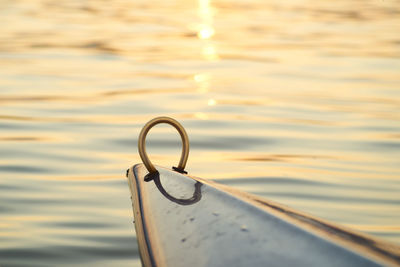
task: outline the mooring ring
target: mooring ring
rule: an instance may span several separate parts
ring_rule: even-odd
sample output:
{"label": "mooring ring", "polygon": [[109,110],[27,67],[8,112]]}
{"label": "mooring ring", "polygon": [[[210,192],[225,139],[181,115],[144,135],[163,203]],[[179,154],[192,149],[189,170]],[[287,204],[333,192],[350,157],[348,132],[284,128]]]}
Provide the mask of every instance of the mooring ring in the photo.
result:
{"label": "mooring ring", "polygon": [[179,162],[178,167],[173,167],[173,169],[177,171],[182,173],[186,173],[184,170],[188,159],[189,151],[189,140],[186,131],[180,123],[174,119],[167,117],[158,117],[153,119],[146,123],[146,124],[141,131],[139,137],[138,142],[138,146],[139,154],[143,162],[149,173],[153,173],[158,172],[154,166],[151,162],[147,155],[146,149],[145,145],[146,137],[150,129],[154,126],[161,123],[166,123],[172,125],[179,133],[181,137],[182,141],[182,148],[181,157]]}

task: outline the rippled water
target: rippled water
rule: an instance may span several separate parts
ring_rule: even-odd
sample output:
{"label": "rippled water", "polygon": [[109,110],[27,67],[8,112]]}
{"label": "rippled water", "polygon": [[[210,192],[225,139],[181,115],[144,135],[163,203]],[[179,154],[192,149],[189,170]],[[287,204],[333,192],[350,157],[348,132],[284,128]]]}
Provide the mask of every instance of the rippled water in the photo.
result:
{"label": "rippled water", "polygon": [[[136,146],[138,133],[146,121],[160,114],[174,117],[185,126],[191,140],[191,152],[187,168],[192,175],[212,179],[400,244],[400,41],[400,1],[389,0],[287,1],[189,1],[97,1],[1,0],[0,5],[0,175],[0,265],[58,266],[63,265],[140,266],[125,171],[130,165],[140,162]],[[177,163],[180,151],[179,137],[169,126],[158,126],[148,136],[149,149],[155,164],[170,166]]]}

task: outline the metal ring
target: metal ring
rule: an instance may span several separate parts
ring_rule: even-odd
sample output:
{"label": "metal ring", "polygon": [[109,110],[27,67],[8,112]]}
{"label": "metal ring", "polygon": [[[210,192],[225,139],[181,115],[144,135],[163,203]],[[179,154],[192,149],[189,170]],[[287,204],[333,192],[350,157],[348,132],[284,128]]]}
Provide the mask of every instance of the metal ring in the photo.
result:
{"label": "metal ring", "polygon": [[158,124],[162,123],[166,123],[172,125],[179,133],[181,137],[182,141],[182,148],[181,157],[177,168],[173,168],[180,172],[184,172],[185,165],[188,159],[189,149],[189,140],[186,132],[182,125],[177,121],[171,118],[167,117],[158,117],[153,119],[146,123],[146,124],[141,131],[139,137],[138,142],[138,146],[139,154],[143,162],[149,173],[153,173],[158,172],[148,157],[146,152],[145,141],[147,134],[152,127]]}

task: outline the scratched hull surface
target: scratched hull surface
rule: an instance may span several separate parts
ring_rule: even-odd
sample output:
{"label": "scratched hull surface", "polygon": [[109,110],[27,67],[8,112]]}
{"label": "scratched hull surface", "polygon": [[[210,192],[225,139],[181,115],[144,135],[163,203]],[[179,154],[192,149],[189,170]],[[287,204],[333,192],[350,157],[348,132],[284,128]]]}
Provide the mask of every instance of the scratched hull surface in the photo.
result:
{"label": "scratched hull surface", "polygon": [[143,165],[137,165],[130,169],[129,182],[132,194],[136,226],[141,252],[145,265],[170,266],[376,266],[400,264],[400,247],[379,242],[361,235],[358,239],[364,239],[363,243],[357,240],[358,233],[347,232],[339,227],[313,219],[299,213],[292,217],[288,216],[290,209],[277,205],[262,201],[266,205],[261,205],[242,194],[230,191],[225,191],[202,180],[196,180],[166,169],[158,168],[160,174],[150,181],[143,181],[148,172]]}

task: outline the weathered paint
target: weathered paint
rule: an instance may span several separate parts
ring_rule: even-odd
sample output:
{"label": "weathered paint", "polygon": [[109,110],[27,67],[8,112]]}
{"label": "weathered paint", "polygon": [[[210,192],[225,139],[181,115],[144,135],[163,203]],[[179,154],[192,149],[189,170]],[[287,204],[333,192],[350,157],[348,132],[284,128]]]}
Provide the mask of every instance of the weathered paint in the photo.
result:
{"label": "weathered paint", "polygon": [[144,178],[148,171],[140,164],[130,168],[128,178],[132,196],[136,229],[142,261],[145,266],[347,266],[400,266],[400,247],[387,243],[324,221],[261,198],[232,189],[228,187],[158,167],[159,177],[146,182]]}

